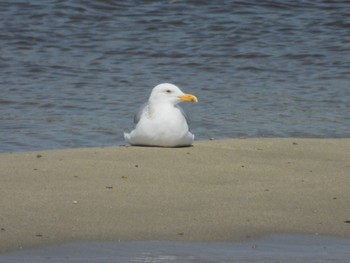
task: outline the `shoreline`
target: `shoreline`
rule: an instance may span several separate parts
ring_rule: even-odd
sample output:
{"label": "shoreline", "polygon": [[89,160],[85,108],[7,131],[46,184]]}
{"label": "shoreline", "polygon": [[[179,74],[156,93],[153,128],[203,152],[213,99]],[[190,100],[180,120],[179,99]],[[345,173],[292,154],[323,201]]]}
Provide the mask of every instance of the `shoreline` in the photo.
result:
{"label": "shoreline", "polygon": [[205,141],[196,141],[193,147],[180,148],[127,147],[89,148],[7,153],[0,153],[0,208],[0,252],[17,249],[79,241],[156,240],[203,241],[242,241],[272,233],[316,234],[344,237],[350,237],[350,209],[348,204],[350,179],[348,172],[350,168],[350,139],[248,138]]}

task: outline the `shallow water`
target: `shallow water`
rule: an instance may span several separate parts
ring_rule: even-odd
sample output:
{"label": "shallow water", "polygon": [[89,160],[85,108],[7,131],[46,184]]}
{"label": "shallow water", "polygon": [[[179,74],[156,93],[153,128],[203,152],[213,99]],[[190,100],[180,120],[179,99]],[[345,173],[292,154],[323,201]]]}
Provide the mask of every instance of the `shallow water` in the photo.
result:
{"label": "shallow water", "polygon": [[242,243],[204,242],[157,241],[108,242],[82,242],[13,252],[0,254],[0,262],[13,263],[18,263],[22,262],[31,263],[58,263],[65,262],[70,263],[87,262],[91,263],[126,262],[165,262],[204,262],[208,263],[213,262],[229,262],[252,263],[257,262],[261,263],[282,262],[286,263],[290,262],[297,263],[306,262],[310,263],[341,262],[343,263],[350,262],[350,239],[320,236],[300,235],[272,235],[261,239]]}
{"label": "shallow water", "polygon": [[123,143],[123,132],[132,129],[132,118],[137,107],[146,101],[152,87],[161,82],[172,82],[187,92],[197,95],[199,103],[195,105],[184,105],[191,117],[191,128],[197,139],[247,137],[350,137],[350,5],[348,1],[328,1],[324,0],[308,1],[186,1],[182,0],[152,1],[139,0],[117,1],[81,1],[77,0],[11,1],[0,2],[0,92],[0,152],[63,148],[119,145]]}

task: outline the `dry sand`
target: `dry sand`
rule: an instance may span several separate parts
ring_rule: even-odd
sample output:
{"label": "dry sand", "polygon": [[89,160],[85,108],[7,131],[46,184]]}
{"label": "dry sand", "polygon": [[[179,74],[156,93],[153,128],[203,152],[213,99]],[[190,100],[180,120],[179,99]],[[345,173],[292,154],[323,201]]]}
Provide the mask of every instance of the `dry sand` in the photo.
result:
{"label": "dry sand", "polygon": [[73,241],[94,240],[201,240],[240,241],[268,233],[314,233],[350,237],[350,139],[235,139],[229,140],[195,142],[194,147],[180,148],[117,147],[105,148],[75,149],[21,153],[0,154],[0,252],[19,248]]}

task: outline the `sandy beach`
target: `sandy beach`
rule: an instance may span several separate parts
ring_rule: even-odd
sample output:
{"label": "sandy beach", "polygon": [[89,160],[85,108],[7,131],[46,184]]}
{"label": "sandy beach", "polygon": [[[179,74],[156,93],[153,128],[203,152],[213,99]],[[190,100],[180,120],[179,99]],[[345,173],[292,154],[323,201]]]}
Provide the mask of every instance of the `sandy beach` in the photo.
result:
{"label": "sandy beach", "polygon": [[291,139],[244,139],[197,141],[193,147],[181,148],[120,147],[58,150],[23,153],[0,153],[0,252],[28,247],[88,240],[185,240],[238,241],[256,237],[268,233],[292,233],[319,234],[350,237],[350,139]]}

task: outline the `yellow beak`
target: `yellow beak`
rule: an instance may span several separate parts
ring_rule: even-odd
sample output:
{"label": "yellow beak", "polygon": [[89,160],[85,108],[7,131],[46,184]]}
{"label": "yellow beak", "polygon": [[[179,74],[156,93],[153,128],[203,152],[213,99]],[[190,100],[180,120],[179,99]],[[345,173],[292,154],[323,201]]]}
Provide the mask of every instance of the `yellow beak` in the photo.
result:
{"label": "yellow beak", "polygon": [[198,101],[197,97],[191,94],[185,94],[181,96],[179,96],[179,98],[181,101],[194,102],[198,102]]}

